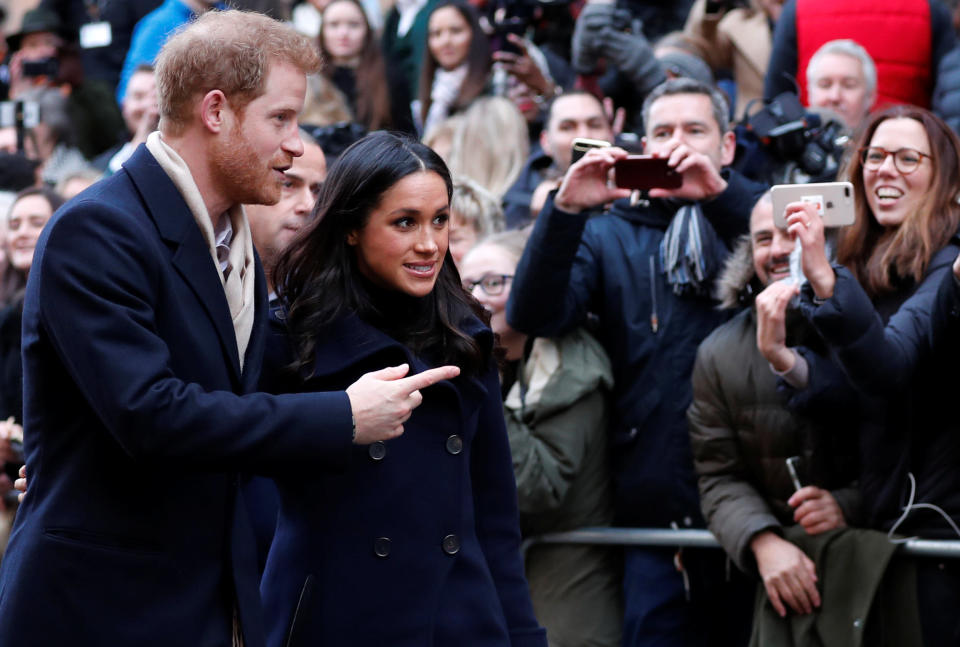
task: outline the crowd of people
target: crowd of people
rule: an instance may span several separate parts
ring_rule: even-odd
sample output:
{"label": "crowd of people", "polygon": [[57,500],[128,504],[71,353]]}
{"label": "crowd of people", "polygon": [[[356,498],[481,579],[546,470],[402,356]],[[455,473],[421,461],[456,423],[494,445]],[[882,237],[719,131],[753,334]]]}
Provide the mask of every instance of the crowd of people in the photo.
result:
{"label": "crowd of people", "polygon": [[[951,371],[960,346],[960,81],[960,6],[946,0],[570,0],[380,0],[16,0],[0,12],[0,564],[0,644],[546,646],[960,645],[960,562],[899,552],[906,539],[960,540],[960,429],[951,412]],[[546,533],[605,526],[710,530],[722,548],[522,543]],[[639,155],[660,159],[664,173],[637,187],[619,175]],[[822,215],[833,208],[822,182],[846,193],[852,224],[826,227]],[[802,199],[782,205],[774,185],[803,185]]]}

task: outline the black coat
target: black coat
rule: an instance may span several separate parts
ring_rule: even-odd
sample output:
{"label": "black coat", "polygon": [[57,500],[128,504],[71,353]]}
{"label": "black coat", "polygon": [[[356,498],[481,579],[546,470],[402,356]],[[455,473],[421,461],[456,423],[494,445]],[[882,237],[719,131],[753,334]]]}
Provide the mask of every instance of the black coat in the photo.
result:
{"label": "black coat", "polygon": [[[647,207],[630,207],[627,201],[616,201],[609,214],[588,219],[588,213],[568,214],[556,210],[551,196],[538,218],[516,272],[507,309],[510,326],[531,335],[557,337],[583,323],[590,312],[600,317],[596,336],[612,361],[614,376],[611,440],[613,448],[616,516],[619,524],[666,526],[673,522],[683,525],[702,524],[685,413],[692,397],[691,374],[698,344],[726,318],[711,298],[675,296],[661,271],[659,257],[660,243],[677,207],[655,199]],[[750,209],[765,187],[730,172],[727,191],[702,205],[704,214],[728,248],[747,229]]]}
{"label": "black coat", "polygon": [[[818,306],[808,284],[802,293],[801,310],[829,346],[832,359],[838,363],[860,394],[865,415],[860,426],[862,504],[870,526],[886,530],[893,526],[911,500],[911,475],[915,483],[912,502],[938,505],[955,522],[960,522],[960,421],[956,414],[956,355],[946,352],[956,342],[942,336],[944,300],[935,308],[943,281],[952,278],[951,265],[960,250],[956,240],[933,256],[924,278],[919,284],[909,281],[891,293],[871,301],[849,271],[839,267],[833,296]],[[947,521],[933,509],[912,509],[898,528],[900,534],[957,538]],[[814,362],[827,360],[809,356]]]}

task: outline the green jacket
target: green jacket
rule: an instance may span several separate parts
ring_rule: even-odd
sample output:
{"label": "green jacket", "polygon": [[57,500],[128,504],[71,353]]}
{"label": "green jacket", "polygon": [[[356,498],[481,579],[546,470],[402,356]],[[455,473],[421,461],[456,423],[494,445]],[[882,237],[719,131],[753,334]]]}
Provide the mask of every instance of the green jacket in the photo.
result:
{"label": "green jacket", "polygon": [[[607,452],[607,393],[613,384],[610,363],[598,341],[579,328],[559,339],[536,338],[528,358],[519,366],[517,379],[505,401],[505,413],[517,484],[522,532],[526,536],[610,523],[613,514]],[[526,571],[537,618],[547,629],[551,647],[619,646],[622,611],[620,595],[620,566],[617,552],[600,546],[542,545],[531,548],[526,558]]]}
{"label": "green jacket", "polygon": [[922,647],[923,643],[917,608],[915,571],[911,560],[901,558],[891,559],[898,545],[890,542],[885,533],[869,530],[843,528],[812,536],[797,525],[784,531],[786,538],[802,549],[815,562],[821,594],[821,607],[808,615],[789,614],[781,619],[768,601],[762,585],[759,587],[750,647]]}

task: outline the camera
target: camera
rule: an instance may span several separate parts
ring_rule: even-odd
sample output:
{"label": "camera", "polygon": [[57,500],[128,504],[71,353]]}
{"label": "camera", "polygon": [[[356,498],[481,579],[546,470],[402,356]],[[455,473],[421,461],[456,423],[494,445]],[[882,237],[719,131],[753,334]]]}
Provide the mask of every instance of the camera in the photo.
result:
{"label": "camera", "polygon": [[759,111],[744,118],[737,127],[738,153],[734,166],[749,177],[766,181],[771,184],[789,184],[831,181],[835,178],[849,138],[845,124],[837,118],[805,111],[795,93],[785,92],[776,97]]}
{"label": "camera", "polygon": [[22,62],[22,73],[24,77],[43,77],[56,78],[59,73],[59,62],[57,58],[51,57],[42,59]]}

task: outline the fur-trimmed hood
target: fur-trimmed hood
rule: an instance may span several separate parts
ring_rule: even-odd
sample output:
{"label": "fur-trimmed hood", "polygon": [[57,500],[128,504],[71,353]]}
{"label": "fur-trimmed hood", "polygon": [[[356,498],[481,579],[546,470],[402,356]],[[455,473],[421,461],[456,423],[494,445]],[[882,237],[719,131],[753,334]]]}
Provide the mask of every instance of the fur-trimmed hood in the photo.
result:
{"label": "fur-trimmed hood", "polygon": [[734,309],[752,304],[758,287],[753,263],[751,239],[747,233],[738,238],[732,252],[728,257],[714,285],[714,296],[720,303],[719,308],[724,309]]}

